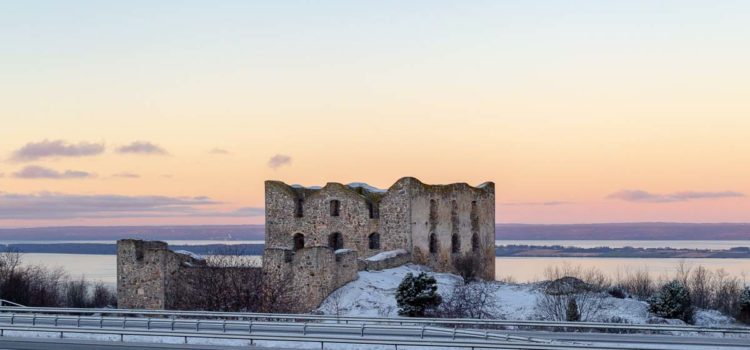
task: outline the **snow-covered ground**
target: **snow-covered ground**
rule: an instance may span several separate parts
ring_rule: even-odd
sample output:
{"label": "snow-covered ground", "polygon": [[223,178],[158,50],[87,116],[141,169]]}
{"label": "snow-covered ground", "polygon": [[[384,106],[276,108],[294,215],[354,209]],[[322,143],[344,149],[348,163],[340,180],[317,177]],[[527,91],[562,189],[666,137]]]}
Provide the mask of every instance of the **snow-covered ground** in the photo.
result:
{"label": "snow-covered ground", "polygon": [[[318,311],[327,314],[338,314],[344,316],[375,316],[398,317],[395,296],[396,289],[405,275],[410,272],[415,274],[424,271],[435,277],[438,283],[438,293],[448,296],[455,286],[463,283],[461,277],[445,273],[433,273],[423,266],[408,264],[400,267],[378,271],[359,271],[359,278],[339,289],[323,302]],[[499,282],[490,282],[495,284],[495,296],[498,308],[497,313],[500,318],[511,320],[545,320],[537,308],[537,298],[544,292],[540,283],[518,284]],[[628,298],[622,299],[612,297],[602,292],[599,309],[589,321],[609,322],[613,321],[637,324],[656,323],[685,324],[681,321],[661,319],[650,314],[646,302]],[[698,310],[695,317],[696,325],[707,326],[728,325],[734,323],[733,319],[713,310]]]}

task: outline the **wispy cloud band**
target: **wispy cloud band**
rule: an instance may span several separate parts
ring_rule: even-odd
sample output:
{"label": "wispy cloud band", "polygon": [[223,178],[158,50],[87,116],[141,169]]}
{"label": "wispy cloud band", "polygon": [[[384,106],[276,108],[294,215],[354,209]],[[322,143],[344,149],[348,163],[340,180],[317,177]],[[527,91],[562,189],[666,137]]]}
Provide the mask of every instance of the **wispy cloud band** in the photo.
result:
{"label": "wispy cloud band", "polygon": [[122,154],[133,154],[156,155],[167,155],[168,153],[165,149],[157,145],[150,142],[142,141],[137,141],[117,148],[115,152]]}
{"label": "wispy cloud band", "polygon": [[695,191],[684,191],[665,194],[661,194],[653,193],[641,190],[623,190],[611,194],[606,197],[609,199],[617,199],[630,202],[664,203],[677,202],[682,202],[694,200],[717,199],[730,198],[745,197],[744,193],[733,191],[705,192]]}
{"label": "wispy cloud band", "polygon": [[247,207],[231,211],[218,211],[206,209],[221,203],[206,197],[135,196],[113,195],[78,195],[48,192],[44,192],[29,194],[20,194],[0,192],[0,220],[17,219],[63,219],[86,218],[187,217],[193,216],[206,217],[244,217],[261,216],[265,213],[263,208]]}
{"label": "wispy cloud band", "polygon": [[268,166],[273,169],[277,169],[282,166],[291,164],[292,160],[292,157],[287,155],[279,154],[277,154],[270,158],[268,162]]}
{"label": "wispy cloud band", "polygon": [[17,172],[13,173],[13,177],[23,179],[82,179],[96,177],[96,175],[88,172],[76,170],[71,170],[59,171],[49,168],[33,165],[25,167]]}
{"label": "wispy cloud band", "polygon": [[94,156],[104,152],[105,148],[104,143],[98,143],[80,142],[76,144],[69,143],[63,140],[45,140],[38,142],[30,142],[14,152],[11,157],[11,160],[20,162],[33,161],[45,158],[74,157]]}

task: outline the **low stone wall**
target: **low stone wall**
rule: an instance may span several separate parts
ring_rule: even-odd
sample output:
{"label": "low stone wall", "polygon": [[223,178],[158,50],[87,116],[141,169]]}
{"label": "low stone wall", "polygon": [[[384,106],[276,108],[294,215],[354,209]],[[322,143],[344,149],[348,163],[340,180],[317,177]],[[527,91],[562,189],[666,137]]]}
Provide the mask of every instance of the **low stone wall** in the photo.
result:
{"label": "low stone wall", "polygon": [[322,246],[314,246],[292,251],[287,249],[269,248],[265,250],[262,267],[265,280],[264,283],[288,283],[291,287],[292,298],[295,302],[292,312],[308,312],[314,310],[331,292],[349,282],[355,280],[358,276],[357,252],[345,249],[334,252],[331,248]]}
{"label": "low stone wall", "polygon": [[360,269],[368,271],[375,271],[397,267],[405,264],[411,262],[412,258],[410,253],[403,249],[397,249],[399,250],[386,251],[365,259],[360,260]]}

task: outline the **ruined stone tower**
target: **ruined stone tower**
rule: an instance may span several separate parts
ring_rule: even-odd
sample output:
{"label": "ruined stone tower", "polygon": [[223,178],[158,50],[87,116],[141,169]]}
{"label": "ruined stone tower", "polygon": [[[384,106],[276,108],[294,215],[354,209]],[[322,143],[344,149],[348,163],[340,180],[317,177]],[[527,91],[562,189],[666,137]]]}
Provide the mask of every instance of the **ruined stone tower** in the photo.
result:
{"label": "ruined stone tower", "polygon": [[[329,183],[321,188],[309,188],[288,185],[277,181],[267,181],[265,185],[266,227],[266,247],[263,259],[263,271],[269,281],[287,281],[300,296],[300,310],[308,310],[316,307],[331,291],[356,278],[356,272],[369,266],[388,267],[409,261],[428,266],[438,272],[457,272],[453,262],[460,256],[471,256],[479,261],[479,278],[494,279],[494,227],[495,217],[494,184],[490,182],[474,187],[461,183],[445,185],[427,185],[412,177],[404,177],[386,190],[375,189],[363,184],[349,184]],[[381,257],[387,257],[393,263],[383,265]]]}
{"label": "ruined stone tower", "polygon": [[177,294],[183,286],[182,279],[185,275],[188,267],[201,267],[206,265],[205,261],[197,258],[189,254],[176,252],[169,250],[167,243],[158,241],[147,241],[127,239],[117,241],[117,291],[119,308],[146,309],[174,309]]}

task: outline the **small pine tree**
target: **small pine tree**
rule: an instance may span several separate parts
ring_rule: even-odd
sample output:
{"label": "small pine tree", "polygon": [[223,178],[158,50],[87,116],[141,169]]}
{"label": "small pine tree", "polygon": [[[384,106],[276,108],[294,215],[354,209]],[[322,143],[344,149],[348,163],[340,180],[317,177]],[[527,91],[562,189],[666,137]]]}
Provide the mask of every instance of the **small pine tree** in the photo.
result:
{"label": "small pine tree", "polygon": [[568,303],[566,311],[566,321],[572,322],[576,322],[581,320],[581,316],[577,303],[576,298],[571,298]]}
{"label": "small pine tree", "polygon": [[425,317],[426,311],[437,306],[442,302],[442,298],[437,292],[437,283],[434,277],[428,275],[423,272],[416,276],[409,272],[404,278],[397,289],[396,298],[397,304],[399,308],[398,313],[403,316],[414,317]]}
{"label": "small pine tree", "polygon": [[649,299],[649,310],[657,316],[667,318],[675,318],[680,319],[688,323],[692,323],[693,319],[693,308],[690,294],[687,288],[679,280],[674,280],[664,285],[654,296]]}
{"label": "small pine tree", "polygon": [[742,322],[750,324],[750,287],[746,286],[740,295],[740,301],[739,305],[740,309],[739,311],[738,320],[742,321]]}

